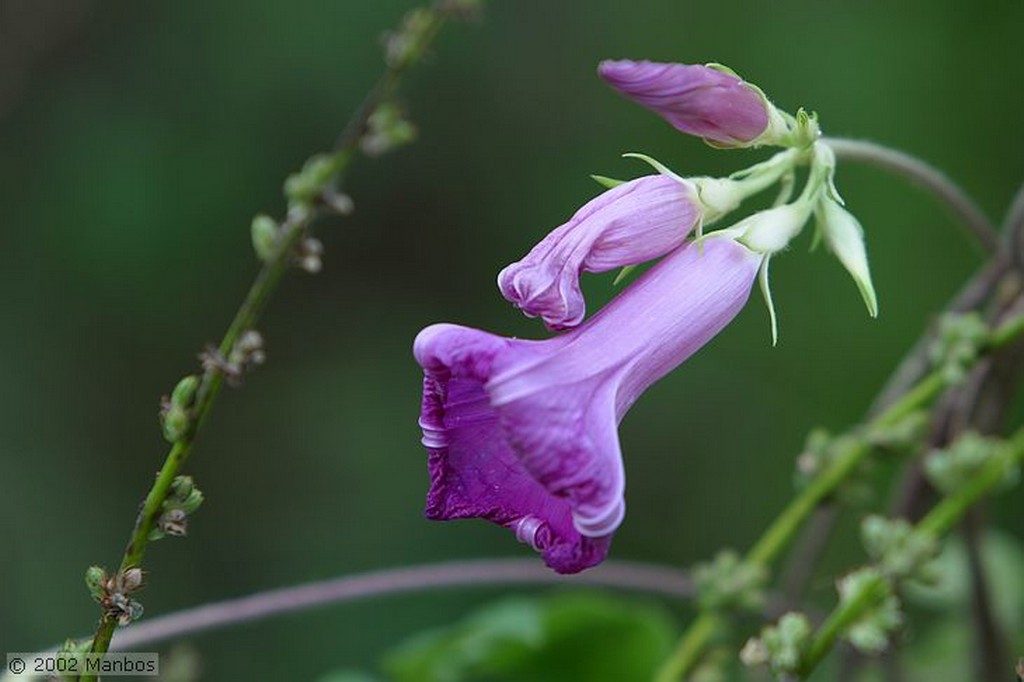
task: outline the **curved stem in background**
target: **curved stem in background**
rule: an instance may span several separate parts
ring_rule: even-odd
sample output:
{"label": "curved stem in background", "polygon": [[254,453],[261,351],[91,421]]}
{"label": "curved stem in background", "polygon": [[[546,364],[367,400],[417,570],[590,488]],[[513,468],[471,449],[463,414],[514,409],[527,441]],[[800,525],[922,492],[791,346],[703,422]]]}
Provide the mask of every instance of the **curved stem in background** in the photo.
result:
{"label": "curved stem in background", "polygon": [[443,563],[376,571],[283,588],[213,603],[155,618],[119,630],[112,644],[112,649],[123,650],[141,645],[165,641],[184,635],[326,605],[356,601],[373,597],[440,588],[520,584],[606,587],[652,593],[677,599],[691,597],[694,593],[692,581],[683,571],[669,567],[630,562],[610,561],[592,570],[573,576],[560,576],[531,558],[527,559],[496,559]]}
{"label": "curved stem in background", "polygon": [[910,155],[873,142],[841,138],[823,138],[823,142],[832,148],[838,158],[861,161],[897,173],[916,185],[928,191],[943,202],[988,254],[995,253],[999,247],[999,236],[993,224],[973,200],[956,184],[943,173],[925,162]]}
{"label": "curved stem in background", "polygon": [[1006,238],[1007,245],[1010,250],[1010,260],[1018,270],[1024,270],[1024,184],[1018,190],[1006,215],[1003,222],[1003,233]]}

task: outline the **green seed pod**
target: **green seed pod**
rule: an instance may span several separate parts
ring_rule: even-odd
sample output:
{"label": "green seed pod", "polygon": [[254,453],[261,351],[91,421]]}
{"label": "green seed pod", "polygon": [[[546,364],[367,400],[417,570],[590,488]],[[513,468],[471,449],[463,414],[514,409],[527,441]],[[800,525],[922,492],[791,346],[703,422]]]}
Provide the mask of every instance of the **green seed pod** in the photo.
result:
{"label": "green seed pod", "polygon": [[192,403],[199,385],[200,381],[198,377],[194,375],[189,375],[180,380],[173,390],[171,400],[171,405],[181,408],[188,408]]}
{"label": "green seed pod", "polygon": [[280,232],[277,222],[267,215],[260,214],[255,216],[251,224],[251,237],[254,250],[258,258],[262,261],[269,261],[275,253]]}
{"label": "green seed pod", "polygon": [[100,566],[89,566],[85,574],[85,582],[89,592],[93,599],[97,601],[101,601],[105,594],[107,577],[105,571]]}
{"label": "green seed pod", "polygon": [[166,440],[171,443],[175,443],[182,439],[187,433],[190,423],[189,416],[186,410],[179,406],[173,404],[163,416],[163,433]]}

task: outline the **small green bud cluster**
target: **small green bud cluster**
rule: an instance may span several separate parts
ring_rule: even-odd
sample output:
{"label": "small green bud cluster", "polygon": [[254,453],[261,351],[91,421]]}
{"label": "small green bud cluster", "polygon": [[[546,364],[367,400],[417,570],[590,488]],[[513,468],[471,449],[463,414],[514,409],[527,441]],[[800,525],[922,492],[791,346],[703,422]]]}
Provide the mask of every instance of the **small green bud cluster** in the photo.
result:
{"label": "small green bud cluster", "polygon": [[264,214],[259,214],[253,218],[250,231],[253,248],[258,258],[263,262],[267,262],[273,259],[276,254],[281,233],[280,226],[273,218]]}
{"label": "small green bud cluster", "polygon": [[[850,434],[834,436],[824,429],[814,429],[808,435],[803,452],[797,457],[794,483],[797,490],[802,490],[812,483],[823,471],[827,470],[841,453],[848,448],[858,446],[860,440],[857,436]],[[866,476],[871,466],[870,460],[865,460],[858,471],[849,475],[835,491],[834,496],[842,503],[851,506],[862,506],[873,498],[874,490]]]}
{"label": "small green bud cluster", "polygon": [[734,609],[752,611],[760,609],[765,601],[764,589],[768,579],[768,571],[763,565],[746,562],[733,550],[723,550],[717,554],[713,561],[696,566],[693,572],[698,602],[703,610],[719,610]]}
{"label": "small green bud cluster", "polygon": [[298,266],[309,274],[317,274],[322,268],[322,264],[323,244],[317,239],[313,237],[305,237],[299,244],[295,256],[295,261]]}
{"label": "small green bud cluster", "polygon": [[[945,449],[937,449],[931,452],[925,460],[925,474],[934,487],[943,493],[949,494],[959,489],[975,476],[993,457],[998,456],[1004,444],[1001,439],[987,438],[975,432],[969,431],[963,434]],[[1005,484],[1011,485],[1019,478],[1019,467],[1013,466],[1007,469]]]}
{"label": "small green bud cluster", "polygon": [[100,604],[106,617],[117,619],[118,623],[123,626],[141,617],[144,609],[141,604],[130,596],[143,586],[143,574],[140,568],[135,567],[124,570],[112,576],[108,576],[105,570],[97,566],[92,566],[86,571],[85,582],[92,598]]}
{"label": "small green bud cluster", "polygon": [[866,550],[878,569],[885,577],[895,580],[913,579],[925,583],[932,583],[936,576],[933,560],[937,557],[939,548],[936,538],[930,534],[917,530],[904,519],[887,519],[878,515],[870,515],[863,520],[861,526],[861,537]]}
{"label": "small green bud cluster", "polygon": [[395,104],[391,102],[385,102],[378,106],[374,112],[367,118],[367,128],[360,141],[360,147],[365,154],[372,157],[379,156],[396,148],[414,141],[417,133],[416,126],[406,119],[401,109]]}
{"label": "small green bud cluster", "polygon": [[68,638],[64,641],[58,649],[56,653],[58,660],[77,661],[77,665],[71,666],[69,665],[62,668],[68,670],[85,670],[84,656],[90,652],[93,644],[93,638],[86,638],[77,640]]}
{"label": "small green bud cluster", "polygon": [[291,208],[303,208],[307,209],[317,202],[327,189],[337,174],[347,162],[349,156],[343,152],[338,153],[316,154],[308,159],[301,170],[288,176],[284,185],[284,192]]}
{"label": "small green bud cluster", "polygon": [[222,373],[230,385],[237,386],[241,384],[244,374],[256,366],[261,365],[267,360],[262,336],[257,330],[249,329],[242,333],[238,338],[227,357],[223,356],[217,348],[209,347],[199,356],[205,372],[215,371]]}
{"label": "small green bud cluster", "polygon": [[954,385],[964,380],[970,368],[975,362],[988,335],[988,327],[976,312],[966,314],[948,314],[940,319],[937,336],[929,348],[929,355],[934,365],[940,369],[947,383]]}
{"label": "small green bud cluster", "polygon": [[187,437],[191,426],[191,410],[200,382],[199,376],[189,375],[180,380],[173,390],[170,398],[163,399],[160,413],[164,437],[168,442],[175,443]]}
{"label": "small green bud cluster", "polygon": [[740,659],[746,665],[752,667],[766,665],[778,676],[783,678],[797,675],[805,654],[811,643],[812,628],[806,616],[801,613],[791,612],[783,615],[775,625],[766,626],[757,637],[749,639],[740,653]]}
{"label": "small green bud cluster", "polygon": [[187,525],[188,517],[200,507],[204,500],[203,494],[194,484],[193,479],[189,476],[176,476],[171,485],[168,494],[161,507],[161,514],[157,519],[156,526],[150,531],[149,540],[158,540],[167,535],[179,537],[187,534]]}
{"label": "small green bud cluster", "polygon": [[437,18],[432,10],[425,8],[416,8],[406,14],[397,30],[384,34],[385,62],[391,69],[404,69],[419,58],[428,40]]}
{"label": "small green bud cluster", "polygon": [[890,581],[875,567],[864,567],[851,572],[838,581],[839,605],[840,609],[854,602],[870,601],[872,605],[868,608],[848,626],[843,637],[860,652],[868,654],[879,654],[887,648],[890,637],[902,624],[903,620],[899,601],[893,592]]}
{"label": "small green bud cluster", "polygon": [[896,452],[904,452],[911,451],[919,446],[926,434],[930,418],[928,410],[917,410],[908,414],[894,423],[883,426],[872,428],[868,434],[868,439],[873,446]]}

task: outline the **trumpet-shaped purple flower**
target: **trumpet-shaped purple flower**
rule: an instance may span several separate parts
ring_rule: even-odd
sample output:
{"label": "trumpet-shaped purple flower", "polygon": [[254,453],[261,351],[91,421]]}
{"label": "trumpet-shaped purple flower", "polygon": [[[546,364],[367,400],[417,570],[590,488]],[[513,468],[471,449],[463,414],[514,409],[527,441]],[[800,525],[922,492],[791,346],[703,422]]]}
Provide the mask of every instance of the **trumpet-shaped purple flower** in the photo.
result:
{"label": "trumpet-shaped purple flower", "polygon": [[600,63],[598,70],[600,76],[619,92],[658,114],[681,132],[701,137],[715,145],[729,147],[746,146],[765,135],[778,114],[760,91],[733,74],[708,66],[623,60],[607,60]]}
{"label": "trumpet-shaped purple flower", "polygon": [[680,246],[689,234],[703,219],[703,210],[695,186],[688,181],[661,175],[652,175],[631,180],[603,193],[580,208],[569,221],[552,231],[521,260],[506,267],[498,276],[498,284],[503,296],[531,317],[540,317],[549,328],[556,330],[574,327],[583,320],[586,305],[578,283],[581,272],[602,272],[655,259]]}
{"label": "trumpet-shaped purple flower", "polygon": [[425,515],[436,520],[481,517],[514,531],[518,539],[540,552],[548,565],[560,573],[578,572],[603,560],[624,514],[624,475],[616,425],[645,388],[687,359],[731,321],[745,303],[763,257],[733,240],[711,236],[699,247],[691,244],[668,255],[578,329],[543,341],[511,339],[452,324],[437,324],[424,329],[415,340],[414,354],[425,373],[420,423],[428,452],[431,483]]}

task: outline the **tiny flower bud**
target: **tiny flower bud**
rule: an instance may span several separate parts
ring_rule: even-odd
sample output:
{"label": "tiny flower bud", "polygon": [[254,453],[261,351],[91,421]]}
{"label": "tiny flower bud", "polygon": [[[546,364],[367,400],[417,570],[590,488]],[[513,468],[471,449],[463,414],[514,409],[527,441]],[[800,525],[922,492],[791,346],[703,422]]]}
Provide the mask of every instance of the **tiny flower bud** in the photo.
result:
{"label": "tiny flower bud", "polygon": [[87,588],[92,598],[98,602],[102,601],[106,594],[106,588],[107,576],[105,571],[100,566],[90,566],[87,570],[85,576],[85,580]]}
{"label": "tiny flower bud", "polygon": [[374,112],[367,120],[367,129],[360,142],[361,148],[365,154],[372,157],[381,155],[398,147],[413,141],[417,133],[416,127],[404,117],[399,107],[392,103],[385,103],[378,106]]}
{"label": "tiny flower bud", "polygon": [[289,176],[285,181],[284,192],[289,201],[299,206],[305,206],[311,204],[325,189],[347,159],[342,155],[318,154],[308,159],[300,171]]}
{"label": "tiny flower bud", "polygon": [[317,274],[322,268],[322,263],[321,256],[323,252],[323,245],[318,239],[311,237],[306,237],[300,244],[296,254],[296,259],[299,267],[311,274]]}
{"label": "tiny flower bud", "polygon": [[862,653],[873,654],[881,653],[887,648],[890,636],[902,623],[902,618],[899,601],[892,592],[891,584],[875,569],[870,567],[856,570],[841,578],[837,584],[840,604],[848,604],[854,601],[870,600],[870,607],[850,625],[845,633],[845,638]]}
{"label": "tiny flower bud", "polygon": [[876,515],[870,515],[861,523],[861,534],[863,543],[868,553],[884,575],[894,579],[923,578],[931,574],[928,564],[938,555],[938,544],[933,536],[917,531],[904,519],[889,519]]}
{"label": "tiny flower bud", "polygon": [[[941,492],[949,494],[963,487],[991,458],[997,454],[1002,442],[994,438],[987,438],[973,431],[967,431],[946,448],[932,451],[925,460],[925,473],[929,481]],[[1006,474],[1007,482],[1013,482],[1017,476],[1017,467],[1009,467]]]}
{"label": "tiny flower bud", "polygon": [[740,658],[745,665],[754,666],[767,664],[775,674],[784,678],[795,674],[798,670],[803,657],[810,644],[812,629],[805,615],[793,611],[783,615],[775,625],[765,627],[758,638],[750,639],[741,651]]}
{"label": "tiny flower bud", "polygon": [[179,537],[187,535],[187,515],[185,511],[181,509],[169,509],[159,516],[157,524],[159,530],[164,534]]}
{"label": "tiny flower bud", "polygon": [[324,196],[325,203],[333,210],[340,215],[346,216],[351,214],[354,209],[354,203],[350,196],[329,186],[325,189]]}
{"label": "tiny flower bud", "polygon": [[263,214],[255,216],[251,224],[251,237],[254,250],[258,258],[264,262],[270,260],[275,254],[280,233],[279,224],[269,216]]}
{"label": "tiny flower bud", "polygon": [[403,19],[401,26],[395,31],[384,35],[385,55],[385,60],[391,68],[400,68],[417,59],[424,48],[426,40],[434,21],[432,10],[422,8],[418,8],[408,12]]}
{"label": "tiny flower bud", "polygon": [[937,337],[929,348],[930,358],[935,366],[940,367],[947,382],[951,384],[960,383],[967,375],[969,369],[977,358],[981,345],[987,337],[988,329],[978,313],[968,313],[966,314],[947,314],[940,319]]}
{"label": "tiny flower bud", "polygon": [[129,594],[137,590],[141,587],[143,580],[143,573],[141,569],[137,567],[133,567],[123,572],[120,577],[120,591],[125,594]]}
{"label": "tiny flower bud", "polygon": [[183,475],[179,475],[174,478],[169,490],[169,498],[184,499],[190,495],[194,489],[194,482],[191,476]]}
{"label": "tiny flower bud", "polygon": [[745,563],[735,551],[726,550],[719,553],[712,562],[699,565],[694,569],[694,581],[698,596],[698,601],[703,609],[718,610],[731,608],[745,610],[757,610],[763,605],[765,596],[763,591],[769,575],[763,565]]}
{"label": "tiny flower bud", "polygon": [[200,490],[196,488],[190,491],[189,493],[179,504],[180,509],[187,514],[192,514],[200,507],[204,500],[204,496]]}
{"label": "tiny flower bud", "polygon": [[173,390],[171,397],[171,405],[175,407],[184,408],[190,407],[200,382],[198,376],[190,375],[180,380]]}
{"label": "tiny flower bud", "polygon": [[162,417],[163,434],[166,440],[171,443],[178,442],[187,435],[190,424],[190,418],[187,410],[172,404]]}
{"label": "tiny flower bud", "polygon": [[762,92],[724,67],[623,60],[606,60],[599,65],[598,74],[610,85],[624,95],[658,114],[681,132],[701,137],[710,144],[721,147],[743,147],[780,143],[789,130],[782,115],[767,99]]}

